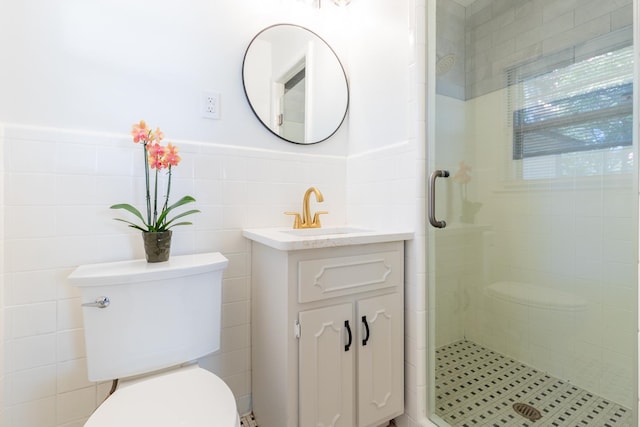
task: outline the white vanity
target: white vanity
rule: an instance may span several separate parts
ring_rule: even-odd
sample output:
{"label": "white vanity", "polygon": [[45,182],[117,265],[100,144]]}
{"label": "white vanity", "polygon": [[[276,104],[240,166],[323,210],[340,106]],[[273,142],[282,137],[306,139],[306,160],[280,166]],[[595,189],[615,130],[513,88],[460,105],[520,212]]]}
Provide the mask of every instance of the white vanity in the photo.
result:
{"label": "white vanity", "polygon": [[244,230],[243,235],[252,240],[251,324],[252,328],[252,394],[254,415],[260,427],[367,427],[383,425],[404,412],[404,292],[404,241],[413,237],[412,233],[396,232],[383,233],[349,228],[299,230],[285,229],[264,229]]}

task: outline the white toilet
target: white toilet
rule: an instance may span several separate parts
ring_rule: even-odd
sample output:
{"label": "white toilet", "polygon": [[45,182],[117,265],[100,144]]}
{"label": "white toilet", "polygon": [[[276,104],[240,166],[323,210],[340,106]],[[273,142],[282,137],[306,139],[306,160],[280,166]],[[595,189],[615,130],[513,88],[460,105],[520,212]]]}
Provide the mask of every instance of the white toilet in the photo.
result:
{"label": "white toilet", "polygon": [[174,256],[164,263],[148,263],[142,260],[86,265],[78,267],[69,277],[70,283],[81,289],[86,344],[88,376],[91,381],[109,381],[118,379],[118,388],[97,408],[84,427],[138,427],[142,426],[167,427],[238,427],[240,423],[233,394],[224,382],[214,374],[198,366],[195,360],[219,349],[221,324],[221,296],[222,274],[229,261],[218,252],[194,255]]}

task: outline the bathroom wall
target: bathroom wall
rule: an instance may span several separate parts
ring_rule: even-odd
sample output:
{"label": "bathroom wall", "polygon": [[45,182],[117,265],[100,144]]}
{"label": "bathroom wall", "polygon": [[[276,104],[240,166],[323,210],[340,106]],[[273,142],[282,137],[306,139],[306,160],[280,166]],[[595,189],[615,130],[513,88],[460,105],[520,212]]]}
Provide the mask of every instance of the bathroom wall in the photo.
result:
{"label": "bathroom wall", "polygon": [[[410,229],[415,225],[416,123],[418,99],[410,99],[415,46],[407,42],[407,34],[416,41],[414,2],[356,1],[342,9],[325,0],[319,10],[294,0],[190,1],[179,6],[170,1],[137,1],[55,2],[32,0],[4,5],[0,20],[0,134],[4,196],[0,217],[4,218],[2,274],[0,350],[2,392],[0,425],[7,427],[79,427],[106,395],[109,384],[90,384],[86,379],[81,311],[77,292],[65,280],[76,265],[143,257],[139,235],[111,218],[116,214],[107,207],[115,202],[141,202],[142,183],[139,147],[127,135],[132,123],[142,119],[162,130],[180,148],[183,161],[175,171],[173,194],[193,194],[202,213],[193,219],[195,225],[175,230],[173,254],[218,250],[230,259],[223,286],[223,333],[221,350],[200,363],[220,375],[233,389],[241,414],[250,410],[250,245],[241,235],[242,227],[289,226],[284,210],[299,210],[304,189],[316,184],[325,195],[326,225],[353,223]],[[309,27],[329,41],[343,61],[352,87],[349,117],[339,132],[323,144],[302,146],[281,142],[261,126],[244,99],[240,67],[245,47],[257,31],[276,22],[291,22]],[[200,118],[200,96],[203,89],[221,93],[221,119],[216,121]]]}
{"label": "bathroom wall", "polygon": [[353,21],[338,30],[348,45],[348,66],[350,70],[350,92],[348,154],[357,154],[390,146],[396,144],[406,142],[408,129],[416,124],[415,110],[410,110],[410,93],[416,90],[409,69],[409,58],[413,58],[416,39],[421,36],[415,33],[411,17],[415,9],[412,5],[423,0],[404,0],[396,2],[382,0],[352,1],[347,8]]}
{"label": "bathroom wall", "polygon": [[[348,66],[346,39],[340,37],[340,29],[348,24],[351,11],[333,6],[315,9],[295,0],[248,0],[244,2],[191,0],[179,5],[169,0],[132,2],[124,0],[84,2],[77,0],[61,2],[31,0],[8,5],[0,18],[4,33],[11,35],[2,39],[1,60],[6,66],[0,72],[0,87],[5,95],[0,105],[0,117],[6,122],[70,129],[125,133],[131,121],[143,118],[164,128],[172,137],[197,141],[234,141],[234,145],[290,151],[287,143],[263,137],[263,128],[247,107],[242,85],[241,68],[245,49],[255,34],[266,26],[281,22],[296,22],[322,34]],[[221,98],[221,120],[205,120],[200,116],[201,91],[218,92]],[[306,149],[305,153],[344,154],[347,148],[346,127],[329,141]]]}
{"label": "bathroom wall", "polygon": [[[130,125],[131,119],[143,118],[173,131],[173,137],[196,141],[236,141],[236,145],[274,150],[293,151],[291,144],[272,138],[264,138],[264,129],[247,106],[242,86],[241,68],[245,49],[255,34],[269,24],[289,22],[305,26],[323,37],[334,49],[346,68],[351,91],[348,126],[343,126],[329,141],[304,148],[308,154],[337,154],[356,153],[404,141],[407,122],[407,95],[410,90],[406,60],[410,48],[407,42],[407,0],[394,4],[382,1],[353,3],[343,9],[328,2],[315,9],[302,0],[246,0],[241,4],[228,0],[212,3],[202,0],[191,0],[177,10],[173,2],[166,0],[157,2],[97,1],[90,4],[77,0],[64,3],[30,0],[9,6],[0,19],[4,32],[11,35],[0,42],[0,58],[5,66],[0,71],[0,88],[5,96],[0,104],[0,116],[6,122],[62,128],[120,133]],[[203,120],[200,111],[202,90],[221,94],[221,120]],[[112,105],[119,105],[118,115],[113,113]]]}

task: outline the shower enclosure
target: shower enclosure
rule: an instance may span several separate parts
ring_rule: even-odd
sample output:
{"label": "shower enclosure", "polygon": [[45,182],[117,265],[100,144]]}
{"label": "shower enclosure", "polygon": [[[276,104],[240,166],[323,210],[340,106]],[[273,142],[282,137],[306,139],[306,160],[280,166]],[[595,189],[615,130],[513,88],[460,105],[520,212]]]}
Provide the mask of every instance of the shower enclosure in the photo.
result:
{"label": "shower enclosure", "polygon": [[436,18],[428,18],[429,35],[437,35],[429,51],[430,74],[436,81],[429,121],[436,127],[429,133],[428,170],[430,176],[429,277],[429,418],[439,426],[533,425],[637,426],[637,365],[638,156],[634,132],[633,1],[495,0],[428,0],[428,10],[436,10]]}

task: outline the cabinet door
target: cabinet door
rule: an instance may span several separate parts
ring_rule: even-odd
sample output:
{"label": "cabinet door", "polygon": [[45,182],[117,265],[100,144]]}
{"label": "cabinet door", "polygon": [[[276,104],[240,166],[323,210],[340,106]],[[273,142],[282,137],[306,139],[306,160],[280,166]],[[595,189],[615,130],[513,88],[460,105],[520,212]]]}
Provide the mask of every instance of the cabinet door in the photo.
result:
{"label": "cabinet door", "polygon": [[378,424],[393,418],[403,412],[404,399],[403,338],[404,332],[403,307],[400,293],[396,293],[357,301],[358,338],[358,359],[357,366],[358,388],[358,427],[366,427]]}
{"label": "cabinet door", "polygon": [[353,316],[352,304],[348,303],[299,313],[300,330],[299,351],[299,414],[301,427],[354,427],[354,362],[356,349],[355,332],[352,320]]}

